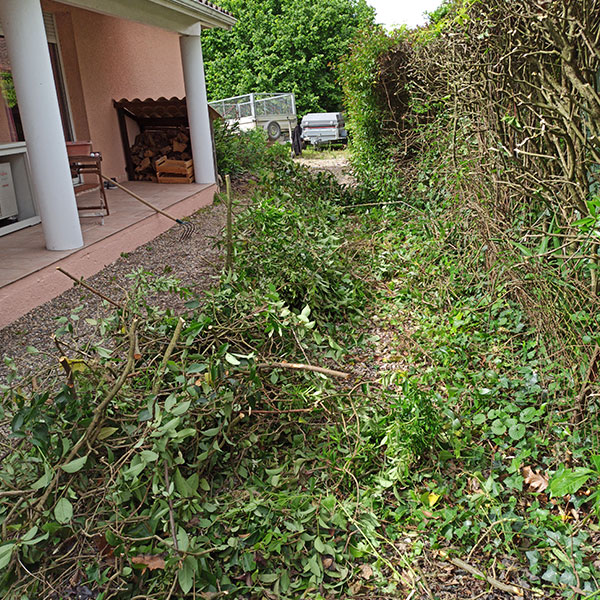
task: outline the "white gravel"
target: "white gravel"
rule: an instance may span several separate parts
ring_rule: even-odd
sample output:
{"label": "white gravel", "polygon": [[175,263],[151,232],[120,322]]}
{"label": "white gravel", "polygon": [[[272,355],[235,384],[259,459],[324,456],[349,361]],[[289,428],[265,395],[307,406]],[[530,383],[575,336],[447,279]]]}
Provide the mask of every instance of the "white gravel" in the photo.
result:
{"label": "white gravel", "polygon": [[342,185],[347,185],[351,186],[357,183],[351,171],[351,166],[348,159],[344,155],[340,154],[341,155],[330,158],[296,158],[295,161],[300,164],[316,171],[327,171],[333,174],[337,181]]}

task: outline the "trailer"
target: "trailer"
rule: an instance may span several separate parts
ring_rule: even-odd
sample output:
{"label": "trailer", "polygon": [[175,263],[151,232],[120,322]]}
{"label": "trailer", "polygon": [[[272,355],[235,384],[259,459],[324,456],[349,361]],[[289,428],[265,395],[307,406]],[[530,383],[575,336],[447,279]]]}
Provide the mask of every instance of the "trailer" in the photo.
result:
{"label": "trailer", "polygon": [[293,93],[252,93],[213,101],[208,104],[219,113],[228,124],[237,124],[242,131],[257,128],[261,128],[265,130],[268,136],[269,140],[282,142],[291,141],[291,134],[297,123],[295,98]]}
{"label": "trailer", "polygon": [[336,113],[310,113],[305,115],[302,119],[301,125],[302,129],[302,142],[318,146],[334,142],[347,142],[347,133],[344,120],[342,113]]}

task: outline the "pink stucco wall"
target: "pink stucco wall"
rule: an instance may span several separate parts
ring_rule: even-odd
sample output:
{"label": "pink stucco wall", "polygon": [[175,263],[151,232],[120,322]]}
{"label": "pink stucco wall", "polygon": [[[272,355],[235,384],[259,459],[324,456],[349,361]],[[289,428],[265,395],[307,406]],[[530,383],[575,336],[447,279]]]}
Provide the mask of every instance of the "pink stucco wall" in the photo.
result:
{"label": "pink stucco wall", "polygon": [[[103,170],[108,176],[126,180],[125,162],[116,113],[112,103],[112,99],[133,98],[181,97],[185,95],[178,35],[156,28],[104,15],[46,0],[44,9],[54,12],[68,12],[70,28],[65,17],[57,21],[65,72],[77,137],[81,138],[80,131],[92,141],[94,149],[103,152]],[[77,64],[73,64],[71,53],[76,52]]]}

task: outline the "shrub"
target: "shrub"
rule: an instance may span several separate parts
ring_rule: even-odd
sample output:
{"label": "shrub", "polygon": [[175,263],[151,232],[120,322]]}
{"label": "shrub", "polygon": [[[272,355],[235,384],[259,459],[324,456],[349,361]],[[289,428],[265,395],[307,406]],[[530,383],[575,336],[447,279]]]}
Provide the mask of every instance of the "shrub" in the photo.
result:
{"label": "shrub", "polygon": [[219,174],[223,177],[229,175],[235,178],[250,172],[256,172],[265,167],[275,160],[281,160],[289,154],[288,146],[281,144],[268,144],[266,132],[262,129],[253,129],[246,131],[241,131],[237,125],[228,125],[225,121],[218,120],[213,123],[216,155]]}

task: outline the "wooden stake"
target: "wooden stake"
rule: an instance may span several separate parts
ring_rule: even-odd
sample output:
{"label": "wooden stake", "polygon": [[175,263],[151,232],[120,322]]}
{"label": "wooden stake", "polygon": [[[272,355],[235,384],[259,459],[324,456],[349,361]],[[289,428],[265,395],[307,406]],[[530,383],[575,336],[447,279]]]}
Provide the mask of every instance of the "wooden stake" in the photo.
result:
{"label": "wooden stake", "polygon": [[226,270],[230,270],[232,268],[233,258],[232,224],[232,199],[231,180],[229,175],[225,176],[226,185],[227,207],[226,243],[226,257],[225,266]]}

